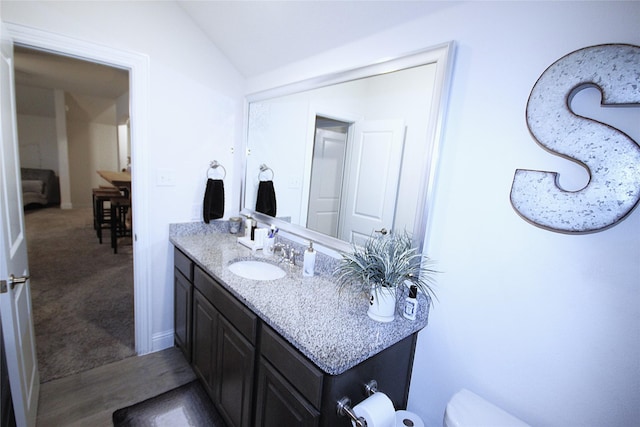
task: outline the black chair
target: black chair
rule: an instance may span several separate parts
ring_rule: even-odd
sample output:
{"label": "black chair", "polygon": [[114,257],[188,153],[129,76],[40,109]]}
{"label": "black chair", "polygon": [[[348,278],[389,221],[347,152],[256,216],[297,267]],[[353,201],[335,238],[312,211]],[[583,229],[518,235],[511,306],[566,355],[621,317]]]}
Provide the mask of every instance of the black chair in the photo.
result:
{"label": "black chair", "polygon": [[121,191],[114,187],[101,187],[92,189],[93,209],[93,225],[100,244],[102,243],[102,229],[111,229],[111,213],[107,206],[111,198],[118,197],[122,197]]}
{"label": "black chair", "polygon": [[127,237],[132,237],[132,229],[128,221],[127,216],[131,207],[131,202],[129,198],[125,197],[112,197],[110,200],[111,234],[111,247],[113,248],[114,254],[117,254],[118,238]]}

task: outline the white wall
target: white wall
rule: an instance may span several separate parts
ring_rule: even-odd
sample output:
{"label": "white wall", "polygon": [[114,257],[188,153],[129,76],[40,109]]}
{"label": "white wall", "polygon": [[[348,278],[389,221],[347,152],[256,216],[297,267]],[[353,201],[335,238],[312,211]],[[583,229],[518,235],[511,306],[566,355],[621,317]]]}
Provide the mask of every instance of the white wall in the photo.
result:
{"label": "white wall", "polygon": [[58,157],[56,139],[55,119],[51,117],[46,117],[30,115],[18,115],[17,120],[19,140],[21,167],[44,169],[50,169],[58,173]]}
{"label": "white wall", "polygon": [[[151,285],[149,301],[153,350],[172,345],[173,313],[172,248],[168,239],[168,224],[199,219],[208,163],[216,158],[227,169],[225,216],[237,214],[238,185],[233,185],[235,178],[232,148],[241,138],[243,80],[227,60],[185,14],[180,7],[170,2],[16,2],[3,0],[0,4],[3,20],[130,52],[147,55],[149,59],[148,140],[150,149],[133,160],[133,178],[136,179],[135,163],[148,164],[147,187],[132,196],[147,198],[151,215],[145,219],[150,235],[143,236],[151,270],[147,279]],[[157,170],[175,171],[175,186],[156,186]]]}
{"label": "white wall", "polygon": [[113,100],[109,99],[65,93],[66,127],[67,135],[71,201],[73,207],[91,207],[92,199],[91,189],[107,183],[95,171],[100,170],[118,170],[118,148],[116,118],[117,107]]}
{"label": "white wall", "polygon": [[[640,45],[640,2],[465,2],[422,19],[248,81],[250,92],[407,52],[454,39],[457,45],[453,82],[441,155],[438,185],[427,249],[442,271],[437,285],[438,300],[427,328],[420,333],[414,367],[409,409],[419,413],[430,427],[441,425],[446,402],[462,386],[470,389],[535,426],[636,426],[640,417],[640,209],[611,229],[588,235],[566,235],[543,230],[521,220],[508,201],[515,168],[553,170],[579,182],[585,177],[580,169],[540,148],[528,134],[524,111],[531,88],[545,68],[569,52],[595,44],[621,42]],[[639,110],[615,108],[607,111],[624,121],[627,132],[640,142]]]}
{"label": "white wall", "polygon": [[74,207],[78,208],[82,207],[87,208],[92,206],[92,188],[107,184],[95,171],[106,170],[114,171],[118,170],[117,135],[117,126],[107,125],[101,123],[71,120],[67,120],[67,131],[71,202]]}
{"label": "white wall", "polygon": [[59,167],[56,134],[56,128],[54,98],[54,91],[50,89],[38,88],[20,85],[16,85],[17,131],[18,131],[21,166],[31,168],[50,169],[59,174]]}

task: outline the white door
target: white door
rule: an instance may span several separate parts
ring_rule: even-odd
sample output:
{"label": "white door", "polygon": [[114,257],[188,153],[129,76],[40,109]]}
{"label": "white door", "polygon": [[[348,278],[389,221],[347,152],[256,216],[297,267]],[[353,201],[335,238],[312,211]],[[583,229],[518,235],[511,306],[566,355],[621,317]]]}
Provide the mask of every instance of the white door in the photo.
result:
{"label": "white door", "polygon": [[22,207],[22,197],[16,125],[15,102],[13,79],[13,46],[3,27],[1,40],[0,101],[1,148],[0,153],[0,309],[9,376],[17,426],[35,426],[38,405],[39,383],[32,314],[24,218]]}
{"label": "white door", "polygon": [[384,229],[392,230],[405,135],[405,125],[403,120],[380,120],[356,123],[353,147],[350,151],[347,183],[344,212],[341,216],[339,233],[340,239],[360,244],[375,231]]}
{"label": "white door", "polygon": [[313,160],[312,164],[307,222],[307,228],[314,230],[333,237],[337,237],[338,229],[338,221],[342,190],[347,134],[324,129],[317,129],[314,144]]}

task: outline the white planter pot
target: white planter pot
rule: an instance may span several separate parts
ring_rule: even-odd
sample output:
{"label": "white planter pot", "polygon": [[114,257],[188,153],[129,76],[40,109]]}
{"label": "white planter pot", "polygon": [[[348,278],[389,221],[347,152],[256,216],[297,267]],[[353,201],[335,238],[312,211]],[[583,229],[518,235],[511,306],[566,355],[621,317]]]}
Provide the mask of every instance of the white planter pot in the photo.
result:
{"label": "white planter pot", "polygon": [[372,319],[381,322],[390,322],[394,320],[396,308],[396,288],[384,288],[372,289],[370,295],[370,305],[367,314]]}

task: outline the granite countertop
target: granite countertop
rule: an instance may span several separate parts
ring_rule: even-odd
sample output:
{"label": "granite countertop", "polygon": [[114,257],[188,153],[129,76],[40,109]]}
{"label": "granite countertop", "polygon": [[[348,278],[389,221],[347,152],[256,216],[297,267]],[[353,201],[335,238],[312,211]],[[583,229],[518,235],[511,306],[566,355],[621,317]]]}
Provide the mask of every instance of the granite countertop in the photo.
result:
{"label": "granite countertop", "polygon": [[172,224],[170,228],[170,241],[192,259],[195,263],[219,282],[258,316],[325,372],[331,375],[340,374],[426,326],[428,315],[426,298],[419,296],[419,312],[416,321],[409,321],[397,313],[393,322],[385,323],[377,322],[367,317],[368,297],[357,290],[347,289],[339,290],[336,284],[325,276],[302,277],[301,267],[278,264],[288,272],[285,278],[272,281],[258,281],[242,278],[230,272],[226,266],[237,259],[259,258],[277,262],[276,258],[265,257],[260,250],[254,253],[249,249],[237,243],[236,236],[223,232],[221,227],[193,223],[189,224]]}

